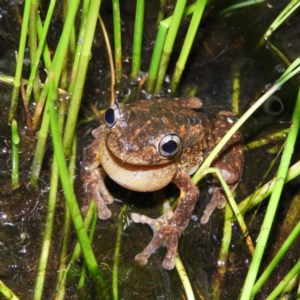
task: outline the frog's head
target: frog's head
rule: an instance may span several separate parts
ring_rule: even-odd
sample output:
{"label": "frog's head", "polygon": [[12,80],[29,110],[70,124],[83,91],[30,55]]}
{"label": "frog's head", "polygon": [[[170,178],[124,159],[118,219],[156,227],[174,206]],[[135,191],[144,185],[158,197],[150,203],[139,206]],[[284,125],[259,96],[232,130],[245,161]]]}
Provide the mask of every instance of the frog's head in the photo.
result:
{"label": "frog's head", "polygon": [[107,109],[104,116],[104,119],[107,129],[105,138],[107,147],[112,153],[112,154],[125,163],[136,165],[157,165],[169,163],[176,160],[180,155],[182,148],[182,137],[180,137],[180,127],[171,120],[168,116],[169,110],[162,109],[160,105],[154,105],[150,99],[144,101],[140,101],[135,104],[126,105],[116,104]]}

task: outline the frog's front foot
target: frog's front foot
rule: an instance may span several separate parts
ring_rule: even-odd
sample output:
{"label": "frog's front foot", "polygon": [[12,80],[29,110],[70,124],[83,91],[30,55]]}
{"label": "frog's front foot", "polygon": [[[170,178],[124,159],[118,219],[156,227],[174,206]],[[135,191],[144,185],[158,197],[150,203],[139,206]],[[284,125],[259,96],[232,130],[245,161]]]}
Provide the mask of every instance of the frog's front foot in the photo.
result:
{"label": "frog's front foot", "polygon": [[167,252],[164,258],[162,265],[164,269],[170,270],[174,268],[175,261],[177,250],[178,240],[184,228],[181,228],[176,225],[171,223],[172,219],[168,216],[165,215],[157,219],[152,219],[144,215],[133,213],[131,216],[132,220],[136,223],[148,224],[154,231],[154,236],[150,242],[143,251],[136,255],[135,260],[139,262],[144,265],[147,264],[149,258],[159,247],[164,246],[167,248]]}

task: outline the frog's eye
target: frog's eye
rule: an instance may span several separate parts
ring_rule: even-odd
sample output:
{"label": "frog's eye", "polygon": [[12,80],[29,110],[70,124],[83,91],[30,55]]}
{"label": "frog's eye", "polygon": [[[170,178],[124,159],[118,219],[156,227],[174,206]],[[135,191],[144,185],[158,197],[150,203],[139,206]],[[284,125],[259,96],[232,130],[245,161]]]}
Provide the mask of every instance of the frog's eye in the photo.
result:
{"label": "frog's eye", "polygon": [[118,104],[115,105],[110,107],[106,110],[106,111],[104,115],[104,119],[105,123],[108,128],[112,128],[116,123],[119,118],[120,114],[120,109]]}
{"label": "frog's eye", "polygon": [[180,151],[180,138],[177,133],[171,133],[166,135],[161,139],[161,140],[158,146],[158,150],[160,155],[165,157],[169,157],[173,156]]}

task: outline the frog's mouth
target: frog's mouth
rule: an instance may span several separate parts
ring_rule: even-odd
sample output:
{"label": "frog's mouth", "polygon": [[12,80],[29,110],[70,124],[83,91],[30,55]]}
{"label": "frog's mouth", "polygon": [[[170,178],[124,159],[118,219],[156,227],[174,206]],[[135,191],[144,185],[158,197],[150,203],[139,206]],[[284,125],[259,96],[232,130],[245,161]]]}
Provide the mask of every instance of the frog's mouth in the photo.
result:
{"label": "frog's mouth", "polygon": [[164,187],[169,184],[172,180],[175,174],[176,170],[176,164],[169,162],[165,164],[153,165],[135,165],[128,163],[124,162],[115,156],[107,147],[104,139],[101,139],[100,146],[100,158],[101,164],[107,174],[116,182],[122,186],[126,188],[134,191],[145,192],[149,192],[158,190]]}

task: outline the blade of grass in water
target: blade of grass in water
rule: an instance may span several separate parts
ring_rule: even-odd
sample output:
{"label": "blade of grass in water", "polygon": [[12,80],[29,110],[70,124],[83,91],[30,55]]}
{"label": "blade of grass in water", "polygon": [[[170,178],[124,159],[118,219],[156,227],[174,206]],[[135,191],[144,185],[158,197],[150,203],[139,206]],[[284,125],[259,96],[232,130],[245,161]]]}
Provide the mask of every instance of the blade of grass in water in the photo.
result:
{"label": "blade of grass in water", "polygon": [[[31,68],[33,68],[37,50],[37,27],[36,29],[37,23],[38,8],[38,4],[37,0],[31,0],[31,7],[29,25],[29,44],[30,64]],[[34,98],[36,102],[39,100],[40,87],[39,86],[39,77],[37,73],[34,79],[33,86],[34,94]],[[28,102],[31,100],[29,98],[25,100]]]}
{"label": "blade of grass in water", "polygon": [[278,298],[283,291],[284,289],[293,278],[293,277],[298,276],[299,276],[300,270],[300,260],[299,258],[297,262],[294,266],[284,277],[278,285],[273,291],[266,299],[267,300],[274,300],[278,299]]}
{"label": "blade of grass in water", "polygon": [[121,34],[121,26],[120,9],[119,0],[112,0],[113,14],[114,33],[115,61],[116,81],[120,82],[122,78],[122,55]]}
{"label": "blade of grass in water", "polygon": [[19,298],[14,294],[12,290],[7,287],[1,279],[0,281],[0,294],[2,294],[5,298],[6,299],[15,300],[19,300]]}
{"label": "blade of grass in water", "polygon": [[[52,235],[54,223],[56,203],[57,203],[58,180],[59,180],[58,168],[55,158],[52,161],[51,175],[50,184],[50,189],[48,199],[47,215],[45,225],[45,229],[43,237],[43,241],[41,249],[41,253],[39,261],[38,270],[38,274],[36,280],[35,288],[34,293],[34,299],[37,300],[42,299],[43,293],[44,284],[46,276],[46,270],[48,262],[50,251]],[[63,128],[66,108],[64,102],[60,102],[59,107],[59,117],[58,124],[59,132],[61,135]]]}
{"label": "blade of grass in water", "polygon": [[264,2],[267,0],[245,0],[247,1],[242,1],[240,2],[229,6],[225,9],[220,12],[221,14],[225,14],[225,13],[229,12],[242,8],[253,5],[259,4]]}
{"label": "blade of grass in water", "polygon": [[277,17],[272,23],[268,29],[262,37],[259,43],[259,46],[263,44],[283,23],[284,22],[297,10],[300,5],[300,1],[298,0],[293,0],[289,2],[289,3],[281,12]]}
{"label": "blade of grass in water", "polygon": [[289,236],[285,241],[270,263],[268,265],[261,276],[260,277],[256,282],[254,286],[253,285],[252,296],[254,297],[269,277],[271,273],[278,265],[278,264],[285,254],[289,249],[295,241],[299,237],[300,233],[300,222],[298,222],[298,223],[292,231]]}
{"label": "blade of grass in water", "polygon": [[20,140],[18,132],[18,128],[16,120],[13,119],[12,122],[11,126],[12,144],[12,165],[11,184],[13,189],[19,186],[19,147],[18,147]]}
{"label": "blade of grass in water", "polygon": [[[31,66],[31,70],[26,91],[26,100],[29,102],[35,78],[37,77],[38,66],[39,66],[41,56],[43,52],[48,31],[55,6],[56,0],[51,0],[44,23],[44,25],[42,29],[41,28],[41,21],[39,17],[39,15],[37,19],[37,29],[39,38],[39,42],[38,47],[34,56],[33,64]],[[45,64],[48,69],[50,68],[51,61],[47,60],[46,58],[45,63]],[[46,51],[49,53],[49,50]],[[49,58],[50,60],[50,56],[49,54]]]}
{"label": "blade of grass in water", "polygon": [[17,59],[17,63],[15,75],[14,80],[14,85],[11,100],[9,114],[9,122],[11,122],[14,118],[17,107],[18,99],[19,95],[19,91],[21,83],[22,72],[24,56],[26,45],[28,26],[30,14],[31,0],[25,0],[25,4],[24,8],[23,19],[21,29],[21,33],[18,52]]}
{"label": "blade of grass in water", "polygon": [[56,159],[59,171],[60,179],[68,205],[69,206],[72,219],[81,247],[89,273],[95,283],[96,297],[103,297],[100,299],[109,299],[108,288],[105,280],[97,263],[86,231],[83,222],[79,208],[76,199],[73,186],[69,177],[69,173],[66,165],[66,161],[62,150],[63,148],[62,140],[59,134],[57,119],[55,108],[56,92],[58,83],[54,77],[54,72],[50,71],[49,76],[49,82],[50,86],[49,93],[49,111],[51,122],[50,121],[51,135],[54,149],[55,159]]}
{"label": "blade of grass in water", "polygon": [[[64,63],[64,62],[68,48],[68,43],[78,9],[80,1],[78,0],[73,0],[70,4],[67,17],[66,18],[61,36],[51,66],[51,68],[55,74],[55,85],[58,86],[59,81]],[[38,180],[44,156],[46,143],[48,135],[49,123],[49,114],[45,113],[43,117],[41,128],[38,134],[38,140],[32,166],[30,181],[32,185],[36,186]],[[49,84],[46,82],[43,89],[42,94],[46,97],[48,94]],[[49,105],[47,100],[46,104],[45,111],[49,111],[48,110]]]}
{"label": "blade of grass in water", "polygon": [[189,55],[196,35],[199,26],[203,13],[204,9],[206,5],[206,0],[197,0],[192,18],[185,38],[181,51],[179,58],[176,64],[175,70],[172,78],[171,85],[171,89],[172,93],[176,93],[175,92],[179,83],[186,64]]}
{"label": "blade of grass in water", "polygon": [[142,44],[143,33],[144,13],[144,0],[137,0],[136,8],[136,12],[134,30],[133,50],[132,53],[132,64],[131,77],[135,80],[140,71],[141,62]]}
{"label": "blade of grass in water", "polygon": [[[154,92],[155,86],[157,79],[157,75],[161,62],[161,60],[163,49],[168,31],[169,28],[173,17],[171,16],[160,22],[158,32],[156,38],[152,55],[149,69],[148,74],[148,78],[146,86],[147,92],[151,94]],[[192,4],[184,10],[184,16],[190,15],[194,12],[195,4]]]}
{"label": "blade of grass in water", "polygon": [[166,38],[160,62],[160,66],[158,72],[155,89],[155,94],[158,94],[161,90],[162,86],[165,76],[170,57],[171,53],[172,53],[173,47],[175,40],[184,11],[186,3],[186,0],[177,0],[176,4],[169,29]]}
{"label": "blade of grass in water", "polygon": [[300,88],[299,90],[294,111],[292,118],[292,124],[289,132],[287,138],[281,160],[276,177],[277,179],[272,193],[269,202],[267,209],[261,228],[258,238],[257,243],[255,250],[244,284],[241,295],[241,300],[246,300],[251,298],[252,291],[259,269],[264,252],[272,226],[277,208],[278,204],[288,171],[289,166],[294,149],[297,136],[299,130],[300,116]]}
{"label": "blade of grass in water", "polygon": [[75,78],[74,87],[72,94],[66,125],[64,135],[64,149],[67,156],[70,154],[75,130],[76,128],[77,119],[81,101],[85,80],[86,75],[90,58],[91,50],[94,38],[94,35],[100,8],[101,0],[92,0],[90,6],[87,18],[88,22],[87,21],[86,26],[79,62],[78,67],[78,71]]}
{"label": "blade of grass in water", "polygon": [[123,226],[122,222],[123,216],[127,209],[127,205],[123,205],[123,206],[119,213],[118,218],[118,225],[116,243],[114,254],[113,270],[112,275],[112,281],[113,299],[115,300],[119,299],[118,294],[118,274],[119,260],[121,244],[121,238],[123,231]]}

